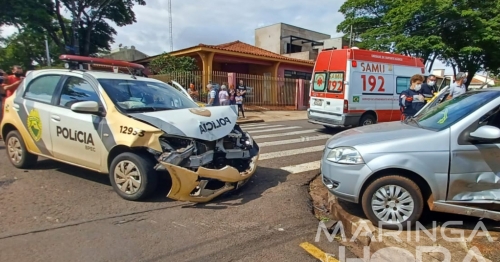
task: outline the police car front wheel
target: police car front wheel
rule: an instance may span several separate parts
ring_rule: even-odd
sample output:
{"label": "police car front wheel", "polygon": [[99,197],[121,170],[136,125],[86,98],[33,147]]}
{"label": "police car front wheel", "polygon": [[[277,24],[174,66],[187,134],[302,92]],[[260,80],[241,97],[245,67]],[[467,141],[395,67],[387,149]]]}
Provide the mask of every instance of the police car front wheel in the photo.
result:
{"label": "police car front wheel", "polygon": [[110,175],[110,181],[115,191],[124,199],[135,201],[144,199],[154,193],[157,187],[158,179],[158,174],[154,167],[156,162],[145,154],[139,154],[127,152],[116,156],[111,163],[109,177]]}
{"label": "police car front wheel", "polygon": [[7,153],[9,157],[10,162],[17,168],[22,168],[20,169],[28,168],[34,166],[37,162],[37,155],[31,154],[27,149],[24,141],[18,130],[14,130],[9,132],[5,140],[7,148]]}

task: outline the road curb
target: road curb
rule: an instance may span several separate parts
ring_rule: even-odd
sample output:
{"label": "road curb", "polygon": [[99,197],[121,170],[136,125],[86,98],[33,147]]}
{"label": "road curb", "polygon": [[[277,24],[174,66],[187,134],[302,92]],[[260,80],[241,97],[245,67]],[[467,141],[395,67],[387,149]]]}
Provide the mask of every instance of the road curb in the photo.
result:
{"label": "road curb", "polygon": [[[387,255],[392,257],[386,257],[389,259],[408,261],[414,261],[415,257],[411,257],[403,252],[398,252],[393,249],[392,254],[387,254],[387,249],[383,252],[385,248],[397,248],[406,250],[414,256],[416,254],[417,246],[412,243],[405,242],[405,237],[401,236],[403,242],[399,242],[391,236],[382,236],[385,234],[398,231],[385,230],[379,233],[379,229],[374,226],[369,220],[361,218],[352,214],[345,209],[351,206],[356,206],[356,204],[348,203],[338,199],[330,193],[328,195],[328,207],[332,218],[342,225],[347,241],[350,241],[354,234],[356,236],[355,240],[351,243],[358,247],[351,250],[355,255],[361,258],[364,258],[363,247],[369,247],[371,255],[380,250],[382,251],[378,253],[382,256]],[[433,253],[422,253],[422,261],[435,262],[441,261],[439,255],[440,254]]]}

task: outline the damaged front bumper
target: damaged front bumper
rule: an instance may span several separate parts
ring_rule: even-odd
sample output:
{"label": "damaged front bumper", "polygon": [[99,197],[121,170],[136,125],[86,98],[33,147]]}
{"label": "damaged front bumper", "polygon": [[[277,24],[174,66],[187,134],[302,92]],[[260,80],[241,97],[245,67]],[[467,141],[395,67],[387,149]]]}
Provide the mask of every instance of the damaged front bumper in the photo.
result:
{"label": "damaged front bumper", "polygon": [[246,183],[255,172],[257,168],[257,163],[260,151],[258,146],[248,133],[244,132],[237,125],[234,130],[225,137],[214,141],[205,141],[193,139],[170,136],[166,135],[160,139],[163,151],[155,154],[158,160],[157,170],[164,170],[168,172],[171,178],[172,184],[168,197],[174,200],[196,202],[207,202],[229,191],[237,189]]}
{"label": "damaged front bumper", "polygon": [[[259,156],[258,154],[251,159],[251,163],[248,169],[244,172],[239,172],[236,168],[229,166],[217,170],[201,167],[195,172],[186,168],[185,168],[168,163],[160,162],[168,171],[171,177],[172,183],[171,189],[168,195],[169,198],[181,201],[200,202],[207,202],[222,194],[240,187],[248,181],[251,176],[255,173],[257,167],[256,163]],[[212,189],[206,188],[210,179],[215,179],[224,183],[224,186],[217,189]]]}

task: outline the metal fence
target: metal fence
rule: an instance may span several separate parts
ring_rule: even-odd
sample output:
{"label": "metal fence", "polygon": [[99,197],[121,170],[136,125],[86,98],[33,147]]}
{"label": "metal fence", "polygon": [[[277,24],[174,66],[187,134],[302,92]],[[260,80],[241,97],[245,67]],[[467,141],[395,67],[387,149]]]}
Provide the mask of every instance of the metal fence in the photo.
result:
{"label": "metal fence", "polygon": [[[153,75],[149,77],[166,82],[173,80],[177,82],[187,89],[189,84],[193,83],[198,91],[199,95],[198,100],[203,102],[207,102],[207,91],[206,86],[203,86],[203,79],[209,80],[214,84],[219,86],[223,84],[229,88],[232,85],[237,86],[239,81],[243,80],[244,84],[247,88],[246,97],[244,101],[245,107],[250,110],[296,110],[297,82],[295,79],[281,78],[275,78],[268,76],[254,75],[215,71],[205,75],[200,71],[176,73],[165,75]],[[307,84],[307,93],[303,95],[309,97],[309,84]]]}

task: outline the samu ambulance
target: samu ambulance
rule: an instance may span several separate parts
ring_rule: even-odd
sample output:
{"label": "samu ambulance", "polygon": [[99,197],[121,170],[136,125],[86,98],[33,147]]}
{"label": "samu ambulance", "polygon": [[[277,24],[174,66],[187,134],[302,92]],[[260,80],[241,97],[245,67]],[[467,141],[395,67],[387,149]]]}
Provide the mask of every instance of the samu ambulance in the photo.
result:
{"label": "samu ambulance", "polygon": [[425,74],[425,67],[421,59],[402,55],[353,48],[345,49],[324,50],[320,52],[315,64],[311,84],[308,114],[309,122],[322,125],[328,128],[339,126],[357,126],[373,124],[380,122],[398,121],[402,118],[398,100],[401,92],[410,87],[410,79],[414,74]]}

